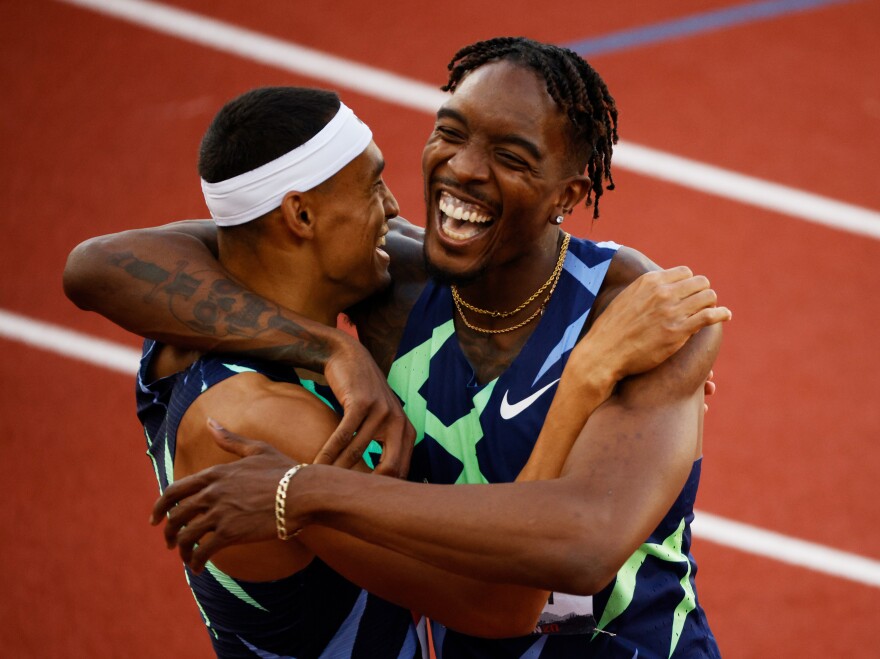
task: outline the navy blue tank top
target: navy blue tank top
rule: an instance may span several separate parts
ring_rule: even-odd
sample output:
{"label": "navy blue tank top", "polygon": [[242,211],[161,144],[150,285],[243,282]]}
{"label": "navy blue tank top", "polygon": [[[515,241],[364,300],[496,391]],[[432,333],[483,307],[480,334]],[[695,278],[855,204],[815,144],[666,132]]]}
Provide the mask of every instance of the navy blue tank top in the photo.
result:
{"label": "navy blue tank top", "polygon": [[[512,482],[529,459],[572,347],[576,344],[618,245],[572,238],[557,288],[537,326],[512,364],[496,379],[480,385],[456,338],[453,319],[455,312],[450,287],[430,282],[411,311],[398,354],[389,374],[389,383],[404,402],[404,410],[418,433],[412,461],[411,479],[446,484]],[[700,470],[697,461],[681,494],[662,522],[604,590],[589,598],[553,592],[533,635],[513,639],[487,640],[461,634],[435,623],[431,626],[438,659],[457,659],[461,657],[528,659],[559,657],[718,657],[717,647],[697,600],[694,582],[696,566],[690,554],[690,526]]]}
{"label": "navy blue tank top", "polygon": [[[218,657],[247,657],[311,659],[388,658],[412,659],[421,655],[412,617],[409,611],[372,595],[340,576],[316,557],[303,569],[283,579],[266,582],[249,582],[230,577],[210,562],[201,574],[195,575],[185,566],[186,577]],[[194,400],[210,387],[241,372],[255,371],[275,381],[299,384],[313,393],[341,415],[341,409],[329,388],[299,377],[292,367],[230,355],[205,355],[183,371],[156,381],[147,381],[150,363],[158,351],[158,344],[146,340],[137,383],[137,410],[146,435],[147,448],[161,492],[173,481],[176,435],[181,419]]]}

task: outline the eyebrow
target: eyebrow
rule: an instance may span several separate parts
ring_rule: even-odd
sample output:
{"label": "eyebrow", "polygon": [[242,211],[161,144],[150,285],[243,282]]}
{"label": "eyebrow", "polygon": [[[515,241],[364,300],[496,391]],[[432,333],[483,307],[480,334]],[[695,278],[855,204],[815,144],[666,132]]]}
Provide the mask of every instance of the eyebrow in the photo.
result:
{"label": "eyebrow", "polygon": [[381,176],[385,168],[386,164],[385,160],[381,159],[376,165],[372,172],[371,179],[375,179]]}
{"label": "eyebrow", "polygon": [[535,159],[539,161],[543,160],[543,155],[540,149],[532,142],[522,137],[515,134],[508,134],[501,137],[501,142],[515,144],[527,150]]}
{"label": "eyebrow", "polygon": [[[542,152],[535,143],[517,134],[510,133],[501,136],[498,142],[518,145],[527,151],[537,160],[541,161],[544,157]],[[453,109],[446,107],[441,107],[437,112],[437,119],[449,118],[457,121],[463,124],[467,127],[468,123],[465,117],[459,112]]]}
{"label": "eyebrow", "polygon": [[437,112],[437,119],[447,118],[451,118],[456,120],[466,125],[468,124],[465,118],[462,114],[455,110],[447,107],[441,107]]}

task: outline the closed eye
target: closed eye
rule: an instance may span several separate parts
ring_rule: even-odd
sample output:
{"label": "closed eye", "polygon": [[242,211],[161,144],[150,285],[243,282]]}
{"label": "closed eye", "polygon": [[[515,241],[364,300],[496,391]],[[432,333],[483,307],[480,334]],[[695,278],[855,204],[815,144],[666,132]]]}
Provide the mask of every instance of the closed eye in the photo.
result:
{"label": "closed eye", "polygon": [[504,151],[499,151],[496,155],[503,164],[510,167],[519,168],[531,168],[530,164],[522,158],[510,152]]}
{"label": "closed eye", "polygon": [[462,134],[458,131],[447,126],[439,126],[439,125],[435,127],[435,132],[439,134],[442,138],[448,141],[462,141],[464,138]]}

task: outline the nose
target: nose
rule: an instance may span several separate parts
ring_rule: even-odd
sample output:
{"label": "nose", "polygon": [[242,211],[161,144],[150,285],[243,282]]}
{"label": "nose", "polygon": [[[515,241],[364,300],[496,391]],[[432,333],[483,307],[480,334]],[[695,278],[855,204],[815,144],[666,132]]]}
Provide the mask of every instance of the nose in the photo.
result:
{"label": "nose", "polygon": [[390,189],[386,185],[386,193],[383,202],[383,206],[386,219],[390,219],[399,215],[399,205]]}
{"label": "nose", "polygon": [[470,140],[458,146],[455,153],[448,161],[449,168],[459,182],[464,183],[470,181],[484,181],[488,179],[489,175],[488,161],[486,151],[479,145]]}

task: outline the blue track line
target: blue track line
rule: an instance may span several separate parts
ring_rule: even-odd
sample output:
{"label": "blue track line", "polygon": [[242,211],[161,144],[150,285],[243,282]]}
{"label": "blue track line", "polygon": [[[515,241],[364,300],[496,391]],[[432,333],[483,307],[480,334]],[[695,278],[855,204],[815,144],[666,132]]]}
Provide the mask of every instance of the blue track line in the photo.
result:
{"label": "blue track line", "polygon": [[773,18],[783,15],[807,11],[829,5],[848,3],[854,0],[770,0],[762,2],[752,3],[693,15],[642,27],[624,30],[597,37],[572,42],[564,45],[582,56],[590,56],[624,50],[674,39]]}

